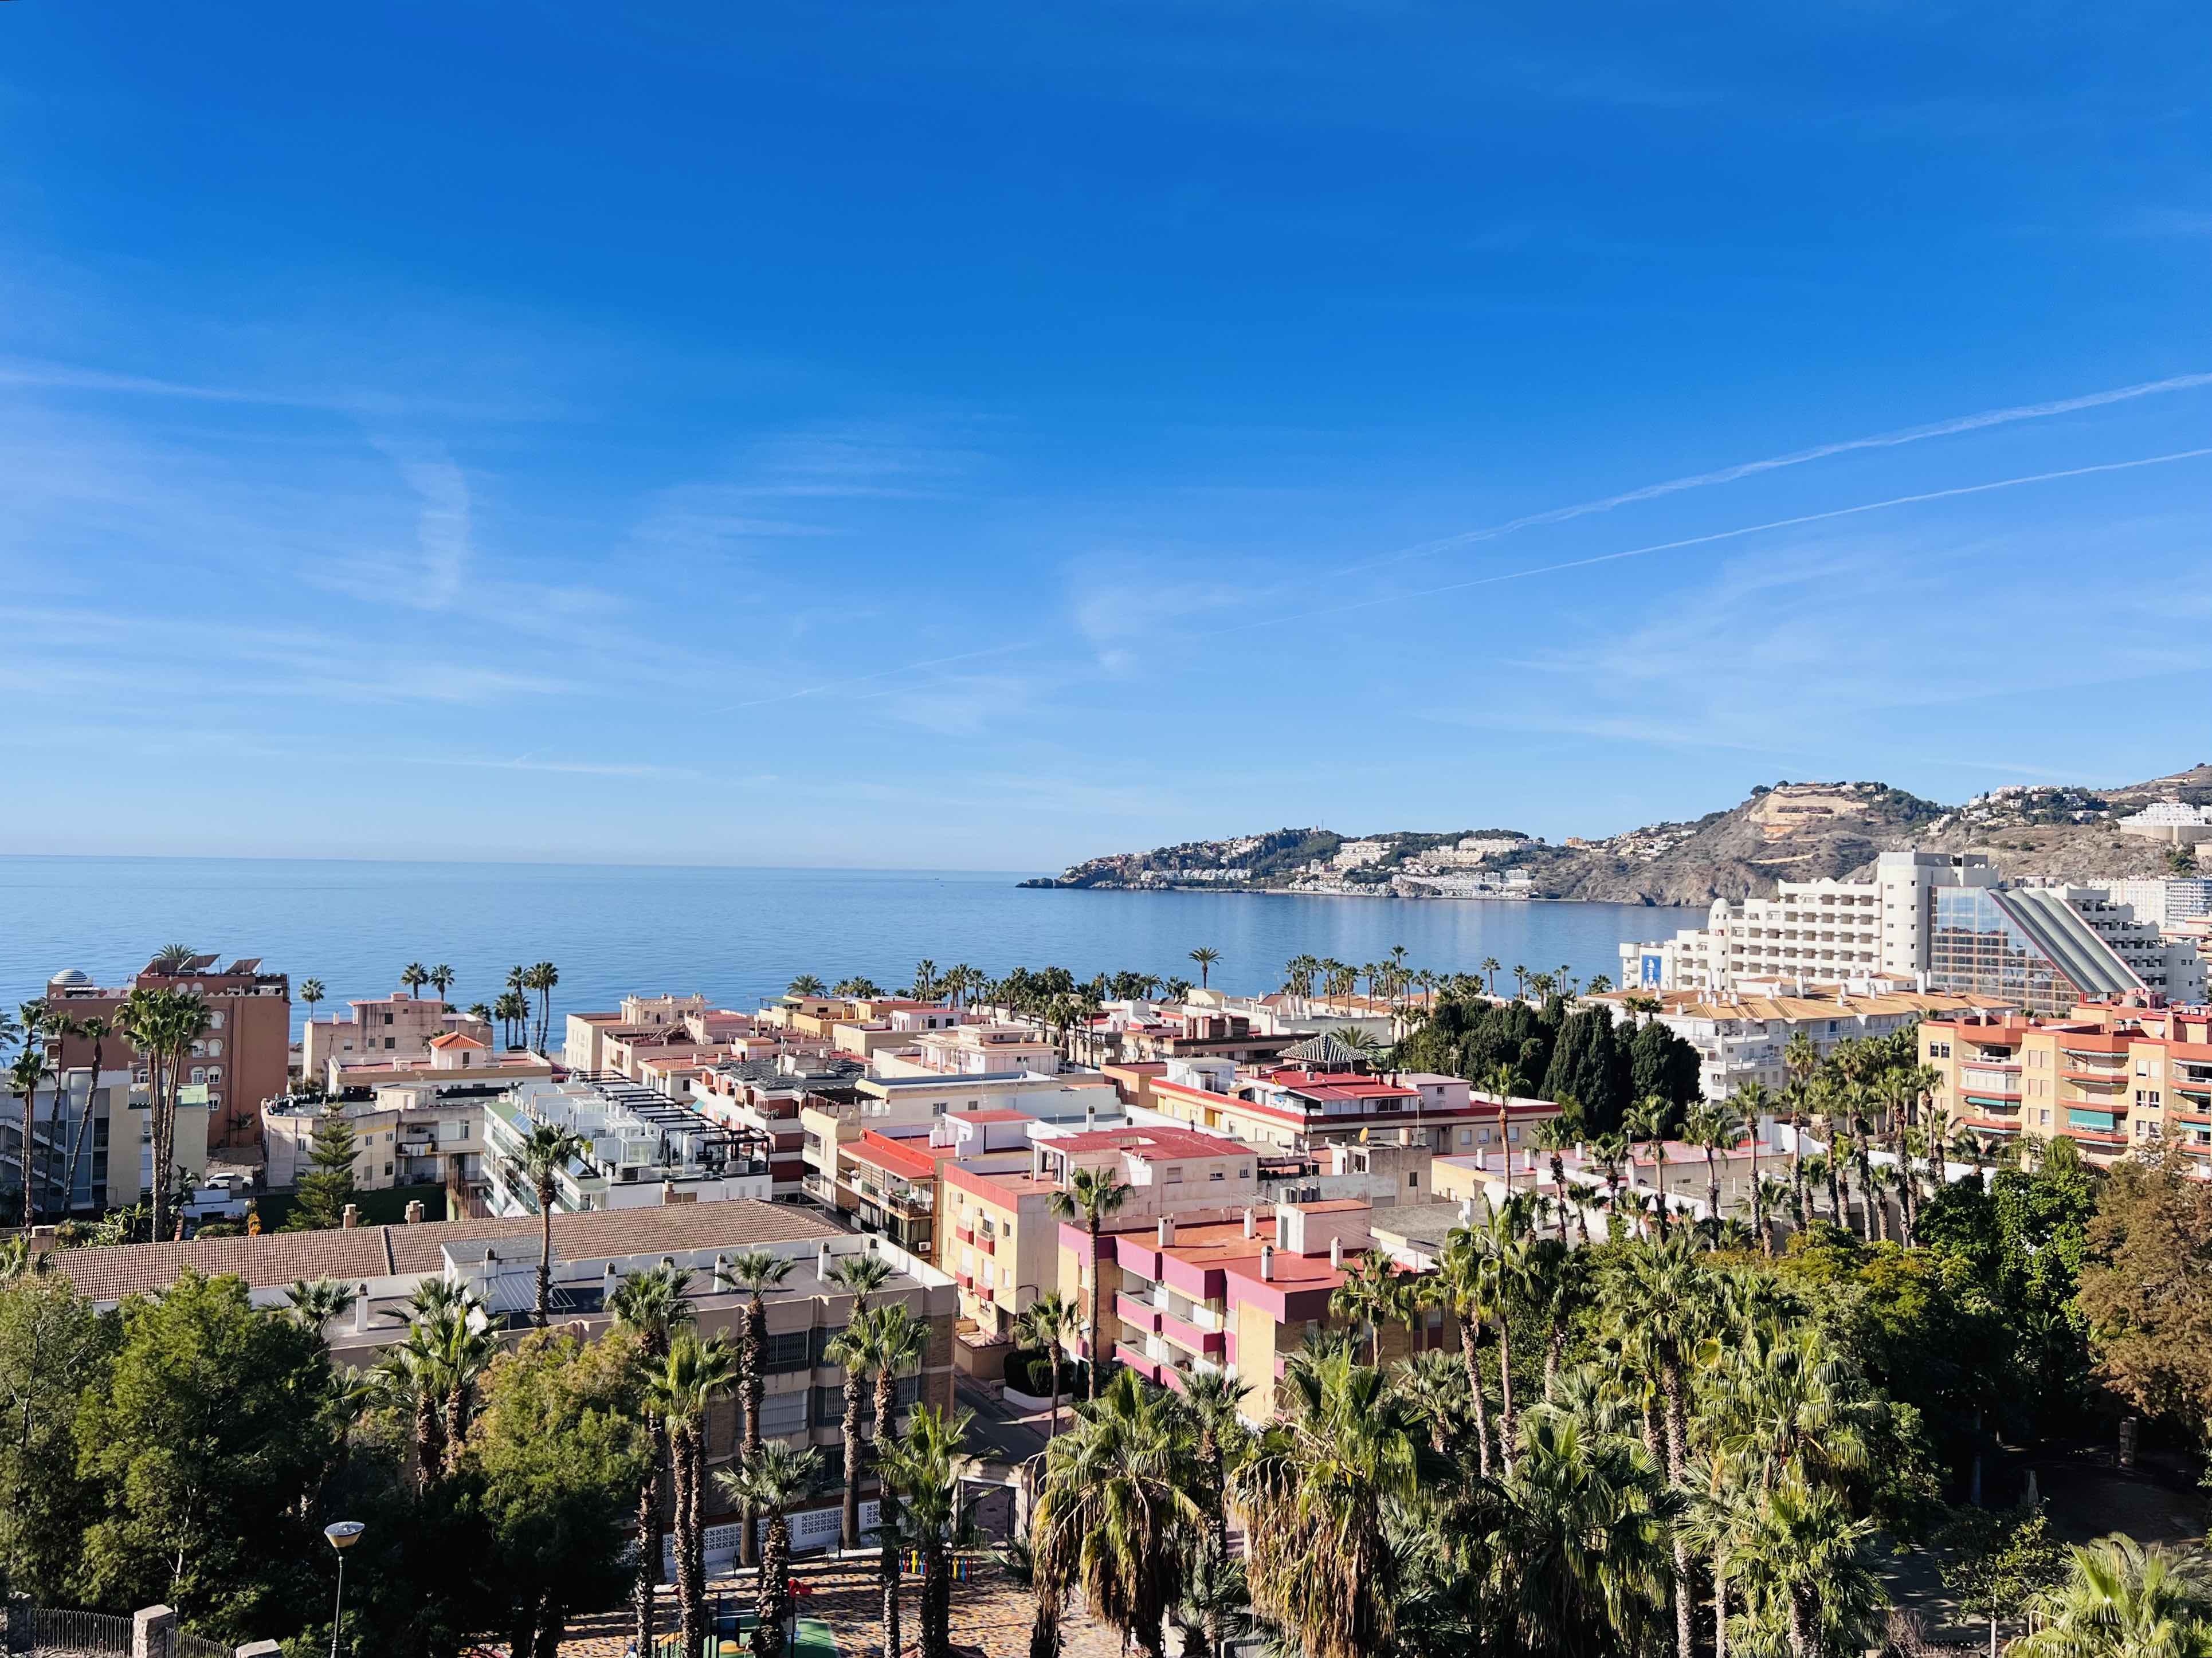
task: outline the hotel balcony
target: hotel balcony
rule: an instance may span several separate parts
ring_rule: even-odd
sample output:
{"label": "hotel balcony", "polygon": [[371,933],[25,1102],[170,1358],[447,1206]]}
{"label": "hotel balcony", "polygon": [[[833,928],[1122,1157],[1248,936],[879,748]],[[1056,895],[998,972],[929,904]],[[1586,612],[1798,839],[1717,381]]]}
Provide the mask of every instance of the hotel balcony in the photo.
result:
{"label": "hotel balcony", "polygon": [[1114,1300],[1115,1310],[1126,1327],[1132,1331],[1146,1334],[1156,1334],[1161,1330],[1163,1313],[1149,1303],[1118,1291]]}

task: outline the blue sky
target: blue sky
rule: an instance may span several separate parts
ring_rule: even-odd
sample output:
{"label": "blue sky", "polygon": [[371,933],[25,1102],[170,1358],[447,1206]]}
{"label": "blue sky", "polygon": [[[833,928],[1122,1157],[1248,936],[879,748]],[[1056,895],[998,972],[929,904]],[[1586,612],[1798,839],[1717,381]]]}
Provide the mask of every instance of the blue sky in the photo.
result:
{"label": "blue sky", "polygon": [[1097,852],[1293,823],[1597,833],[1712,808],[1776,778],[1876,777],[1950,800],[2010,780],[2130,781],[2212,756],[2211,556],[2212,282],[2211,15],[2195,5],[1492,8],[1404,3],[92,6],[25,0],[0,9],[0,849],[1044,868]]}

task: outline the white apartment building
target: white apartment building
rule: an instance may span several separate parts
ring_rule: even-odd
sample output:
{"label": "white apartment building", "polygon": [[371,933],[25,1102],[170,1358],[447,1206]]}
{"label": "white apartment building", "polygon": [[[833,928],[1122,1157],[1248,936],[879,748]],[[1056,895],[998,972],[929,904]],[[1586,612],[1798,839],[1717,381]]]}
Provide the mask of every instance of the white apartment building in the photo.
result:
{"label": "white apartment building", "polygon": [[2136,917],[2166,932],[2175,931],[2185,924],[2212,919],[2212,878],[2136,878],[2120,879],[2106,884],[2112,899],[2131,908]]}
{"label": "white apartment building", "polygon": [[495,1037],[489,1023],[456,1009],[436,997],[416,997],[401,990],[386,998],[352,999],[349,1016],[325,1019],[310,1018],[303,1024],[301,1046],[301,1075],[311,1078],[325,1077],[332,1064],[375,1060],[418,1060],[429,1054],[434,1040],[446,1035],[465,1035],[489,1048]]}
{"label": "white apartment building", "polygon": [[1982,855],[1896,852],[1880,854],[1874,881],[1781,882],[1776,897],[1714,902],[1705,928],[1683,930],[1668,940],[1621,945],[1622,986],[1647,991],[1723,989],[1741,979],[1796,977],[1838,983],[1885,978],[1911,981],[1926,968],[1930,892],[1940,887],[1995,887],[1998,875]]}
{"label": "white apartment building", "polygon": [[535,1214],[538,1201],[518,1172],[522,1148],[540,1124],[568,1129],[583,1139],[586,1151],[556,1173],[554,1206],[565,1212],[648,1206],[668,1202],[711,1203],[741,1198],[769,1199],[773,1189],[766,1142],[757,1135],[725,1126],[655,1091],[617,1079],[526,1084],[483,1108],[485,1198],[494,1215]]}
{"label": "white apartment building", "polygon": [[1881,984],[1992,995],[2035,1011],[2060,1011],[2073,1000],[2149,990],[2175,1001],[2199,1001],[2205,994],[2205,971],[2192,942],[2168,939],[2101,886],[2034,885],[2006,888],[1986,857],[1895,851],[1881,854],[1873,881],[1781,882],[1776,898],[1714,902],[1705,928],[1679,932],[1673,939],[1621,945],[1622,986],[1636,992],[1693,991],[1725,997],[1749,981],[1801,979],[1869,990]]}
{"label": "white apartment building", "polygon": [[2212,808],[2185,805],[2171,800],[2157,802],[2120,821],[2117,826],[2122,832],[2163,841],[2176,846],[2191,846],[2212,839]]}

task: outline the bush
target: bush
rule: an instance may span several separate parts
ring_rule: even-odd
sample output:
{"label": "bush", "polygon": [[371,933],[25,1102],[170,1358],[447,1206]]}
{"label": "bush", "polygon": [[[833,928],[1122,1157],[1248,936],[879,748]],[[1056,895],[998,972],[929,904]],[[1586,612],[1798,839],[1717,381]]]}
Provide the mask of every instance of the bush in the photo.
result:
{"label": "bush", "polygon": [[[1006,1386],[1035,1398],[1048,1397],[1051,1391],[1051,1372],[1048,1356],[1039,1350],[1018,1350],[1007,1358],[1005,1374]],[[1060,1384],[1064,1395],[1081,1396],[1085,1391],[1085,1366],[1081,1361],[1062,1357]]]}

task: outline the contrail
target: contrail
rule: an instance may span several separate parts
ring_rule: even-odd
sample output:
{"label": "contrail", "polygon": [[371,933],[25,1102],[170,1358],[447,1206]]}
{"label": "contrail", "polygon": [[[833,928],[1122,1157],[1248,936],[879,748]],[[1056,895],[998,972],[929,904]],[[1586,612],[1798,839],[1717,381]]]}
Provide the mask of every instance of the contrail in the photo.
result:
{"label": "contrail", "polygon": [[731,711],[766,706],[819,695],[921,669],[1036,648],[1039,641],[1030,641],[908,663],[855,677],[815,685],[775,695],[724,705],[719,711]]}
{"label": "contrail", "polygon": [[1723,483],[1851,452],[1891,447],[1997,426],[2095,408],[2149,396],[2212,386],[2212,372],[2179,375],[2071,398],[1993,410],[1892,432],[1831,443],[1645,486],[1609,496],[1525,515],[1505,522],[1447,537],[1344,567],[1333,574],[1349,574],[1504,537],[1527,528],[1559,523],[1690,489]]}
{"label": "contrail", "polygon": [[2212,446],[2126,461],[2094,465],[1896,497],[1591,556],[1486,575],[1335,606],[1264,619],[1222,630],[1235,633],[1304,620],[1334,616],[1391,604],[1751,536],[1759,533],[1905,506],[1980,494],[2025,485],[2125,471],[2212,456]]}

